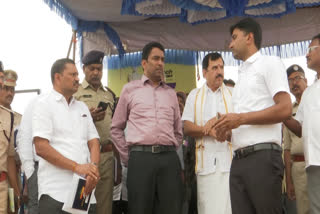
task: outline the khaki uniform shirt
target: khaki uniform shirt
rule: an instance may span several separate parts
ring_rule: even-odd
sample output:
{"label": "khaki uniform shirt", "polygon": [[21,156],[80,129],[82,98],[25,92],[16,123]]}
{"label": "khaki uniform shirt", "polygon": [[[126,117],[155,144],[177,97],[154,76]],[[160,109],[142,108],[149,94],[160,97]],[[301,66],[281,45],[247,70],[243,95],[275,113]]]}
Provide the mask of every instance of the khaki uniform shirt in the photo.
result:
{"label": "khaki uniform shirt", "polygon": [[13,130],[16,130],[20,124],[22,116],[22,115],[16,112],[14,114],[14,123]]}
{"label": "khaki uniform shirt", "polygon": [[[87,105],[89,109],[93,107],[96,109],[100,101],[107,103],[110,103],[112,107],[114,104],[114,99],[112,94],[107,89],[102,86],[99,87],[97,91],[94,90],[92,86],[90,86],[88,82],[84,79],[81,85],[80,85],[78,90],[76,94],[74,94],[74,96],[77,100],[82,101]],[[112,142],[110,134],[110,129],[112,118],[112,111],[110,107],[108,105],[104,119],[104,120],[99,121],[95,122],[95,125],[98,132],[100,138],[100,142],[102,145],[107,144]]]}
{"label": "khaki uniform shirt", "polygon": [[6,137],[10,137],[11,119],[10,112],[0,108],[0,172],[4,171],[6,172],[8,171],[7,166],[7,157],[9,156],[13,156],[15,155],[14,144],[13,130],[10,141],[9,143]]}
{"label": "khaki uniform shirt", "polygon": [[[293,155],[303,155],[304,153],[302,138],[300,138],[298,137],[285,126],[284,126],[283,130],[284,148],[286,150],[290,150],[292,156]],[[293,105],[293,109],[292,111],[294,115],[297,111],[299,104],[296,102],[294,102]]]}

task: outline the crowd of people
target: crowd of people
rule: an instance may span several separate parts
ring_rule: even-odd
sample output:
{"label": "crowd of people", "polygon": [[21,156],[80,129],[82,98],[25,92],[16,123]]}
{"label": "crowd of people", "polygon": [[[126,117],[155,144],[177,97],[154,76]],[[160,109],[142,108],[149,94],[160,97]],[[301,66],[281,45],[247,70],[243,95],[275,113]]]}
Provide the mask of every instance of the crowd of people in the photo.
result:
{"label": "crowd of people", "polygon": [[[320,103],[316,98],[319,89],[320,67],[320,34],[313,37],[306,56],[308,67],[318,73],[314,83],[308,87],[304,71],[300,66],[295,64],[286,69],[279,57],[261,55],[262,29],[253,18],[244,18],[230,27],[231,40],[229,46],[235,58],[243,62],[239,68],[238,81],[224,80],[224,60],[218,52],[208,53],[202,61],[202,72],[206,82],[199,88],[195,88],[187,95],[183,92],[177,92],[166,84],[164,75],[165,57],[164,47],[159,42],[150,42],[143,47],[141,63],[143,74],[141,79],[129,81],[123,88],[118,99],[111,89],[102,85],[104,52],[93,50],[87,53],[82,60],[85,79],[80,82],[74,61],[66,58],[56,60],[51,69],[52,90],[48,93],[39,95],[28,104],[23,115],[18,114],[11,107],[18,75],[14,70],[0,70],[0,214],[14,213],[43,214],[71,213],[75,210],[82,209],[91,214],[228,214],[277,214],[288,213],[282,199],[284,185],[289,200],[296,201],[296,214],[320,214],[320,134],[316,130],[320,122]],[[80,197],[90,201],[80,203],[67,210],[66,206],[76,175],[86,179]],[[289,92],[293,94],[296,100],[292,105]],[[9,189],[13,191],[13,198],[8,196]],[[84,207],[82,203],[90,203],[89,207]],[[10,206],[13,200],[16,207]]]}

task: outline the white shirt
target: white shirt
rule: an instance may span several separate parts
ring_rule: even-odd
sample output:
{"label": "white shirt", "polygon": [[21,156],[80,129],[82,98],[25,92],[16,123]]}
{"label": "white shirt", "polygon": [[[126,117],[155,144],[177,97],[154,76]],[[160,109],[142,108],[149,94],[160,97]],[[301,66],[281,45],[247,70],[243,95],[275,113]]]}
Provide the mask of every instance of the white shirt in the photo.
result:
{"label": "white shirt", "polygon": [[32,113],[34,106],[34,104],[38,98],[38,97],[35,98],[31,100],[31,101],[26,108],[21,120],[21,122],[18,130],[17,139],[17,148],[22,165],[21,167],[23,172],[26,174],[27,179],[30,178],[34,171],[34,163],[35,161],[39,161],[39,157],[36,154],[35,148],[33,143],[32,132]]}
{"label": "white shirt", "polygon": [[[82,102],[72,99],[69,105],[64,97],[59,93],[54,90],[47,95],[40,97],[37,101],[34,108],[32,120],[32,125],[33,129],[32,136],[47,139],[52,147],[63,156],[76,162],[79,164],[84,164],[90,162],[90,154],[87,142],[95,138],[100,138],[93,123],[93,121],[87,106]],[[39,160],[38,183],[39,199],[42,194],[46,194],[60,202],[65,202],[71,182],[72,182],[73,172],[69,170],[62,169],[53,165],[42,158]]]}
{"label": "white shirt", "polygon": [[319,129],[320,125],[320,100],[318,99],[320,92],[320,80],[316,80],[315,82],[304,91],[295,119],[301,123],[302,127],[302,134],[304,149],[306,167],[313,165],[320,166],[320,133]]}
{"label": "white shirt", "polygon": [[[245,113],[263,110],[274,105],[275,104],[273,98],[278,92],[289,92],[288,82],[285,67],[280,58],[272,56],[262,56],[259,51],[249,58],[240,66],[238,80],[233,91],[232,101],[235,113]],[[235,149],[241,148],[259,143],[268,142],[273,142],[281,145],[281,123],[266,125],[241,125],[239,128],[232,130],[232,143]]]}
{"label": "white shirt", "polygon": [[[219,165],[219,168],[224,172],[229,172],[231,163],[231,155],[228,146],[227,142],[222,143],[217,141],[213,138],[208,136],[203,137],[204,147],[204,154],[203,169],[199,170],[198,174],[203,175],[214,173],[217,165]],[[204,104],[203,117],[203,124],[205,124],[211,119],[216,116],[217,112],[225,114],[225,107],[220,88],[214,92],[209,88],[205,85],[206,100]],[[198,89],[197,88],[192,90],[189,94],[187,98],[186,103],[181,120],[186,121],[186,120],[195,123],[194,119],[195,115],[194,110],[195,112],[195,100]],[[224,93],[229,93],[228,91]]]}

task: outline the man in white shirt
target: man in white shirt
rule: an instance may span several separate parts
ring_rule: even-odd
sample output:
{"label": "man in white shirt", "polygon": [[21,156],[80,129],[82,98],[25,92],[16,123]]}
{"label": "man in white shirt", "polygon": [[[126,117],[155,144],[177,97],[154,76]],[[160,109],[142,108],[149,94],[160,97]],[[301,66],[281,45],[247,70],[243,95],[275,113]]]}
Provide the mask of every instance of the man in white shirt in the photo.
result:
{"label": "man in white shirt", "polygon": [[33,144],[32,133],[32,112],[35,103],[38,97],[30,102],[26,108],[24,113],[22,117],[17,136],[17,149],[21,162],[21,166],[22,170],[25,174],[27,179],[28,197],[28,211],[35,214],[39,213],[38,206],[38,189],[37,174],[38,168],[39,158],[36,154],[35,149]]}
{"label": "man in white shirt", "polygon": [[74,172],[86,177],[86,185],[84,191],[84,195],[88,195],[95,187],[99,179],[99,172],[97,167],[100,159],[99,137],[94,125],[89,110],[86,105],[82,102],[75,100],[72,95],[77,91],[79,84],[78,72],[73,61],[69,59],[60,59],[55,62],[51,69],[51,78],[53,85],[53,89],[49,94],[41,96],[36,103],[32,115],[32,134],[37,154],[41,157],[39,161],[38,180],[39,202],[39,208],[40,214],[47,214],[64,213],[62,210],[63,203],[66,202]]}
{"label": "man in white shirt", "polygon": [[320,33],[312,38],[312,41],[309,46],[307,56],[306,54],[308,68],[309,68],[317,72],[317,78],[315,82],[304,91],[295,119],[294,118],[284,121],[284,124],[299,137],[303,137],[304,150],[304,154],[306,166],[307,178],[307,187],[310,204],[310,214],[316,214],[320,213],[320,178],[320,134],[319,130],[320,122],[320,100],[318,99],[320,91],[320,80],[319,82],[320,74]]}
{"label": "man in white shirt", "polygon": [[231,207],[229,189],[229,173],[232,156],[232,152],[227,141],[219,142],[216,139],[215,130],[211,129],[216,117],[217,113],[224,113],[232,112],[231,93],[230,89],[225,86],[223,82],[224,76],[224,62],[220,53],[209,53],[204,58],[202,63],[203,73],[206,83],[200,89],[196,88],[191,91],[187,99],[182,118],[184,122],[184,134],[196,138],[196,163],[198,206],[198,213],[203,214],[216,213],[231,214]]}
{"label": "man in white shirt", "polygon": [[263,56],[258,52],[261,46],[262,32],[260,25],[254,20],[250,18],[246,18],[233,25],[230,29],[232,38],[229,46],[231,49],[235,58],[243,61],[243,63],[239,68],[239,73],[238,80],[233,91],[232,100],[235,113],[224,114],[216,123],[215,128],[219,139],[223,137],[228,131],[232,130],[232,145],[235,151],[234,157],[232,161],[230,173],[230,188],[232,211],[233,214],[278,214],[282,213],[282,209],[281,200],[283,172],[284,167],[281,155],[281,126],[280,122],[288,118],[291,114],[291,102],[285,67],[278,57],[267,56]]}

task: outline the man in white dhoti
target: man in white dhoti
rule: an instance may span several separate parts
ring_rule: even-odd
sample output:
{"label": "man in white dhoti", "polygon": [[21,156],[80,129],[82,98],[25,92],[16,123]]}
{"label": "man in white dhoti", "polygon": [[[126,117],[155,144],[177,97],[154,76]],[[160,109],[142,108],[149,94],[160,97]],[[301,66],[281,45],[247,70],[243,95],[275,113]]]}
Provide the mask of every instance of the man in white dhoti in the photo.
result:
{"label": "man in white dhoti", "polygon": [[184,134],[195,137],[196,141],[196,164],[197,184],[198,214],[208,214],[216,213],[231,214],[231,207],[229,189],[229,173],[232,156],[232,150],[231,145],[227,142],[217,142],[215,131],[212,127],[218,113],[224,114],[229,112],[233,112],[231,101],[231,89],[225,86],[223,82],[224,76],[224,62],[220,53],[210,53],[205,56],[202,63],[203,75],[207,82],[199,89],[197,88],[191,91],[187,99],[182,118],[184,122]]}

